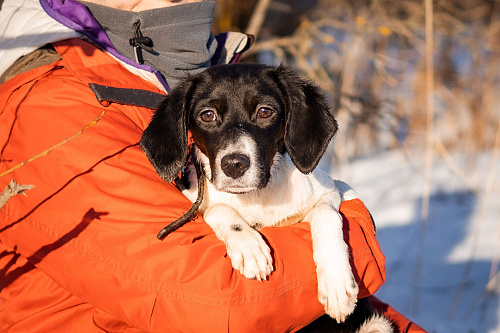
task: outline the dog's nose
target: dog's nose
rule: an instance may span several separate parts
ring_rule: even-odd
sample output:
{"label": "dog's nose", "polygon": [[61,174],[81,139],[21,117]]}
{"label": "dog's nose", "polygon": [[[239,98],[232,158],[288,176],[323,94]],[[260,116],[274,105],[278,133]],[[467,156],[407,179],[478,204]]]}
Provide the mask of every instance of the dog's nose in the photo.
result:
{"label": "dog's nose", "polygon": [[221,161],[221,168],[224,173],[229,177],[235,179],[240,177],[247,171],[250,166],[250,160],[248,156],[240,154],[230,154],[223,157]]}

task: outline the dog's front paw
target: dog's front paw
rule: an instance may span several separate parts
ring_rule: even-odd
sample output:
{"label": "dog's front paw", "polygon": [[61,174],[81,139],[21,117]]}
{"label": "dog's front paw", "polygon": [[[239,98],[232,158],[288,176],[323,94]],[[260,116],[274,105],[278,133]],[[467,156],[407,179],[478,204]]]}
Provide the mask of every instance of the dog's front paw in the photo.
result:
{"label": "dog's front paw", "polygon": [[343,273],[333,271],[325,272],[327,271],[318,272],[318,295],[320,303],[324,306],[325,312],[339,323],[344,322],[347,316],[353,312],[357,302],[358,286],[350,270]]}
{"label": "dog's front paw", "polygon": [[241,274],[250,279],[256,279],[260,281],[264,280],[273,270],[271,253],[269,248],[260,234],[256,231],[252,229],[236,231],[231,234],[231,236],[226,238],[226,243],[227,253],[231,260],[233,268],[239,271]]}

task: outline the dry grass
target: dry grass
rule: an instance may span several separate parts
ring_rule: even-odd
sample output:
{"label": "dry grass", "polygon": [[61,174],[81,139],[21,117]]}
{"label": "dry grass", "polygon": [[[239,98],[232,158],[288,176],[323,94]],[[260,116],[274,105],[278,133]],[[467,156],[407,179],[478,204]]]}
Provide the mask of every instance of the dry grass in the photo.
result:
{"label": "dry grass", "polygon": [[[267,54],[267,60],[291,64],[322,87],[336,106],[342,131],[336,142],[338,159],[344,160],[378,149],[388,149],[401,146],[425,148],[428,119],[426,110],[427,100],[425,21],[424,1],[346,1],[320,0],[315,8],[305,16],[292,35],[259,40],[248,54]],[[445,150],[467,152],[491,148],[494,142],[497,120],[500,116],[499,104],[500,100],[498,76],[499,61],[500,9],[496,2],[481,0],[456,1],[440,0],[434,2],[433,90],[431,94],[434,110],[435,139]]]}

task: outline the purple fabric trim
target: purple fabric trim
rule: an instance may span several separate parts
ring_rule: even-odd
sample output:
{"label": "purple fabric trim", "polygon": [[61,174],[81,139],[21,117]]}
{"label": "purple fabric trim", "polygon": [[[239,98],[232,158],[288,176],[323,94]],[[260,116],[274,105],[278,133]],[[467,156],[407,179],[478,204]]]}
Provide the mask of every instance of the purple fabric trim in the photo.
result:
{"label": "purple fabric trim", "polygon": [[243,50],[241,52],[237,53],[235,53],[229,63],[231,64],[239,62],[244,52],[246,52],[253,44],[255,40],[255,37],[256,36],[247,34],[247,43]]}
{"label": "purple fabric trim", "polygon": [[217,48],[211,60],[211,66],[216,65],[219,63],[221,55],[228,37],[228,33],[221,33],[215,37],[218,43]]}
{"label": "purple fabric trim", "polygon": [[[211,66],[219,64],[221,55],[224,48],[229,35],[229,33],[222,33],[216,36],[215,35],[218,45],[218,46],[211,61]],[[243,53],[251,47],[255,40],[255,36],[247,34],[247,44],[241,52],[233,54],[233,56],[229,62],[231,64],[239,62],[241,58]]]}
{"label": "purple fabric trim", "polygon": [[125,63],[140,69],[153,73],[169,93],[170,89],[168,85],[158,71],[151,67],[146,65],[141,65],[122,55],[116,51],[105,32],[99,24],[89,12],[84,5],[74,0],[65,0],[64,3],[60,0],[40,0],[40,4],[47,14],[57,21],[69,28],[82,34],[89,38],[106,51]]}

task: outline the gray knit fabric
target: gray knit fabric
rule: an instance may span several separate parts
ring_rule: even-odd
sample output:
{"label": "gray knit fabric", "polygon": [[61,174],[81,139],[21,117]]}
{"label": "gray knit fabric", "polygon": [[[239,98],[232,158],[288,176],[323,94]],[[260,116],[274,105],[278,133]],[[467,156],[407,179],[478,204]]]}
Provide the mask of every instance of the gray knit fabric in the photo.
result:
{"label": "gray knit fabric", "polygon": [[141,33],[153,41],[153,52],[141,50],[144,63],[156,69],[163,75],[170,87],[174,87],[187,73],[197,73],[210,66],[210,61],[217,48],[217,42],[210,30],[215,9],[215,1],[203,1],[138,12],[120,10],[92,3],[81,1],[89,10],[106,32],[111,42],[118,52],[132,60],[136,59],[134,49],[129,42],[130,38],[134,37],[134,23],[139,20]]}

